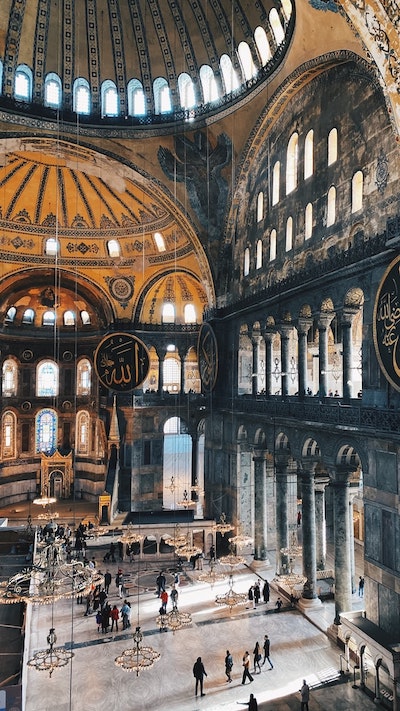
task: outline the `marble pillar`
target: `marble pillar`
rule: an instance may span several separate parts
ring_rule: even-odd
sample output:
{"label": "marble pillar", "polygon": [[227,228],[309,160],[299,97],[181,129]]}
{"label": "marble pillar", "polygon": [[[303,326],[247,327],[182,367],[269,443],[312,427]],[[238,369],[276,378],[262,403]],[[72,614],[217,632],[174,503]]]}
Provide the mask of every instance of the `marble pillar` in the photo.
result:
{"label": "marble pillar", "polygon": [[351,562],[350,553],[349,497],[349,481],[351,474],[350,468],[339,467],[332,471],[332,481],[331,485],[334,490],[334,544],[335,566],[335,624],[340,624],[340,613],[352,610]]}
{"label": "marble pillar", "polygon": [[274,333],[271,331],[266,331],[263,335],[265,342],[265,391],[267,396],[272,395],[273,393],[272,375],[273,363],[273,343]]}
{"label": "marble pillar", "polygon": [[287,499],[287,489],[288,485],[287,481],[288,457],[277,456],[276,459],[276,547],[276,573],[280,575],[288,573],[288,556],[281,553],[281,548],[288,548],[289,543],[288,532]]}
{"label": "marble pillar", "polygon": [[253,457],[254,465],[254,555],[254,559],[260,561],[267,561],[267,517],[266,494],[266,483],[265,460],[264,452],[256,452]]}
{"label": "marble pillar", "polygon": [[297,326],[298,338],[298,392],[299,398],[303,398],[306,393],[308,385],[307,370],[307,335],[312,323],[311,319],[304,318],[300,318]]}
{"label": "marble pillar", "polygon": [[347,309],[343,312],[341,321],[342,329],[342,348],[343,352],[342,359],[343,396],[346,399],[353,397],[352,372],[353,361],[352,344],[352,324],[354,317],[358,310],[359,309]]}
{"label": "marble pillar", "polygon": [[315,472],[316,462],[303,460],[301,469],[302,491],[302,522],[303,544],[303,575],[306,577],[301,598],[299,602],[299,607],[307,607],[321,605],[317,592],[316,565],[316,529],[315,506]]}
{"label": "marble pillar", "polygon": [[332,313],[321,313],[318,320],[319,338],[319,395],[321,398],[327,396],[328,388],[328,369],[329,365],[328,360],[328,329],[334,316]]}
{"label": "marble pillar", "polygon": [[281,337],[281,392],[282,396],[287,396],[289,393],[289,378],[290,362],[289,341],[290,333],[293,327],[289,326],[281,326],[279,330]]}
{"label": "marble pillar", "polygon": [[319,476],[315,478],[315,510],[316,532],[316,564],[317,570],[325,570],[326,564],[326,530],[325,507],[325,489],[330,481],[329,477],[321,477]]}
{"label": "marble pillar", "polygon": [[258,392],[258,378],[259,356],[259,348],[260,338],[256,336],[253,336],[252,341],[252,395],[256,396]]}

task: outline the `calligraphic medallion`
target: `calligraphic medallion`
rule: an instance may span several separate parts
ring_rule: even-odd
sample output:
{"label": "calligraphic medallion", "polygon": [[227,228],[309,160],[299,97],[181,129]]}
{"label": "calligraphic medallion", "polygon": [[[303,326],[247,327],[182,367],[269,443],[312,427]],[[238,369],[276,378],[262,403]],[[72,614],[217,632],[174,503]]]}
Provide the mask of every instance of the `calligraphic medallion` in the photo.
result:
{"label": "calligraphic medallion", "polygon": [[198,340],[198,358],[200,377],[204,391],[211,392],[215,386],[218,370],[218,347],[216,337],[212,328],[208,323],[203,323],[200,330]]}
{"label": "calligraphic medallion", "polygon": [[387,379],[396,390],[400,391],[400,347],[399,343],[400,335],[400,255],[388,267],[380,283],[375,300],[373,322],[373,336],[376,354],[382,371]]}
{"label": "calligraphic medallion", "polygon": [[97,347],[94,356],[95,370],[100,381],[107,389],[118,392],[130,392],[139,386],[147,377],[150,364],[150,358],[145,344],[135,336],[130,334],[118,332],[105,336]]}

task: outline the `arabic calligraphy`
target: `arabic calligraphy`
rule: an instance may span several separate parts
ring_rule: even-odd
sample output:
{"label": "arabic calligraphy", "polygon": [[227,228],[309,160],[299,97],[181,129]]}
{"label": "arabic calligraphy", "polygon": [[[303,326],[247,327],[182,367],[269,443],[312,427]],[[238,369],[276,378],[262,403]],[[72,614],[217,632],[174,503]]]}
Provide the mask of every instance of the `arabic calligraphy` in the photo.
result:
{"label": "arabic calligraphy", "polygon": [[396,389],[400,391],[400,355],[399,350],[400,328],[400,256],[389,266],[382,280],[378,290],[375,302],[373,328],[374,326],[374,341],[377,357],[381,368],[386,378]]}
{"label": "arabic calligraphy", "polygon": [[214,387],[216,381],[218,366],[218,348],[216,338],[213,330],[209,324],[206,323],[202,325],[199,335],[198,344],[198,354],[199,370],[202,383],[204,390],[211,391]]}
{"label": "arabic calligraphy", "polygon": [[149,356],[145,344],[134,335],[121,333],[115,333],[107,336],[102,340],[96,350],[94,359],[96,372],[102,384],[109,389],[120,392],[128,392],[136,388],[146,379],[150,366]]}

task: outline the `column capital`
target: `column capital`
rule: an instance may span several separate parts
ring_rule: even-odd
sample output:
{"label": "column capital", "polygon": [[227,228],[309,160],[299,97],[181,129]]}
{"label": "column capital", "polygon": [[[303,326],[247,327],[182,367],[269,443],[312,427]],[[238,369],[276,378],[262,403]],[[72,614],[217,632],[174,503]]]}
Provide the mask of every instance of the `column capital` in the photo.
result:
{"label": "column capital", "polygon": [[351,480],[354,474],[358,467],[354,465],[346,464],[342,465],[330,466],[328,470],[329,472],[330,478],[333,485],[344,485],[349,486]]}
{"label": "column capital", "polygon": [[334,312],[320,312],[317,323],[319,331],[320,330],[326,330],[329,326],[333,319],[335,315]]}
{"label": "column capital", "polygon": [[311,476],[315,476],[315,470],[317,466],[320,462],[320,459],[316,457],[309,457],[305,458],[301,458],[299,462],[299,468],[301,477]]}
{"label": "column capital", "polygon": [[359,311],[359,307],[356,307],[346,306],[343,310],[341,314],[341,325],[345,327],[347,327],[345,326],[351,327],[353,320],[355,316]]}
{"label": "column capital", "polygon": [[282,339],[289,339],[290,335],[290,334],[293,330],[294,327],[293,324],[284,323],[280,323],[277,328],[277,330],[280,334]]}
{"label": "column capital", "polygon": [[298,333],[303,335],[307,335],[311,327],[313,322],[311,318],[304,317],[300,317],[298,320],[296,327]]}

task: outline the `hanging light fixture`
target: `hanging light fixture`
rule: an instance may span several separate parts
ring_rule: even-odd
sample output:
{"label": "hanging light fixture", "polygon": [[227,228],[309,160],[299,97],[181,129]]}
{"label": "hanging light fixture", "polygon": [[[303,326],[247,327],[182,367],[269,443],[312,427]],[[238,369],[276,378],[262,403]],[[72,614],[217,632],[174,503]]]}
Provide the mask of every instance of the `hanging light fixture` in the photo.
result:
{"label": "hanging light fixture", "polygon": [[174,531],[174,535],[172,537],[168,538],[168,544],[172,547],[178,548],[186,544],[187,542],[187,536],[181,532],[180,524],[176,524],[175,527]]}
{"label": "hanging light fixture", "polygon": [[220,517],[220,518],[219,522],[217,522],[212,526],[213,531],[221,533],[223,535],[228,532],[234,529],[233,525],[226,521],[226,514],[223,512]]}
{"label": "hanging light fixture", "polygon": [[178,501],[176,505],[181,506],[186,509],[197,504],[194,500],[190,500],[188,497],[188,492],[186,488],[183,493],[183,499]]}
{"label": "hanging light fixture", "polygon": [[75,655],[72,651],[59,647],[55,647],[57,639],[55,632],[55,628],[50,628],[49,634],[47,637],[48,649],[36,652],[31,659],[29,659],[27,663],[29,667],[36,669],[38,671],[48,671],[51,678],[53,671],[66,666],[70,660]]}
{"label": "hanging light fixture", "polygon": [[164,487],[171,492],[172,495],[176,490],[178,486],[175,484],[175,480],[173,475],[172,474],[170,484],[167,486]]}
{"label": "hanging light fixture", "polygon": [[122,534],[119,536],[117,540],[125,544],[131,545],[132,544],[141,542],[145,537],[133,528],[132,524],[128,524],[124,529]]}
{"label": "hanging light fixture", "polygon": [[179,557],[183,557],[189,560],[193,557],[201,553],[202,553],[202,548],[191,544],[187,542],[181,546],[177,547],[176,551]]}
{"label": "hanging light fixture", "polygon": [[133,636],[134,647],[126,650],[119,656],[115,658],[115,664],[125,671],[128,672],[136,672],[137,677],[141,671],[149,669],[153,666],[155,661],[159,660],[161,654],[149,646],[142,645],[143,635],[139,626],[137,626]]}
{"label": "hanging light fixture", "polygon": [[164,629],[171,629],[173,633],[177,630],[183,627],[188,626],[192,623],[192,618],[190,613],[184,612],[179,611],[178,607],[176,606],[168,613],[161,615],[161,614],[157,616],[156,621],[161,630]]}
{"label": "hanging light fixture", "polygon": [[198,484],[198,480],[199,479],[195,478],[194,484],[190,486],[190,491],[198,496],[203,493],[203,488]]}
{"label": "hanging light fixture", "polygon": [[213,587],[215,583],[226,578],[226,572],[217,572],[216,568],[216,564],[214,560],[211,560],[210,563],[209,570],[202,572],[198,577],[198,581],[209,583]]}
{"label": "hanging light fixture", "polygon": [[228,590],[225,594],[217,595],[215,599],[215,603],[220,606],[225,606],[229,607],[229,611],[231,612],[233,608],[238,605],[242,605],[246,603],[248,598],[247,593],[239,593],[233,590],[233,577],[230,573],[229,580],[229,585]]}

